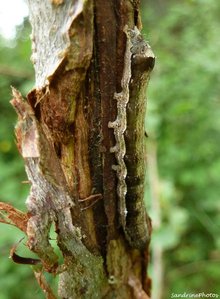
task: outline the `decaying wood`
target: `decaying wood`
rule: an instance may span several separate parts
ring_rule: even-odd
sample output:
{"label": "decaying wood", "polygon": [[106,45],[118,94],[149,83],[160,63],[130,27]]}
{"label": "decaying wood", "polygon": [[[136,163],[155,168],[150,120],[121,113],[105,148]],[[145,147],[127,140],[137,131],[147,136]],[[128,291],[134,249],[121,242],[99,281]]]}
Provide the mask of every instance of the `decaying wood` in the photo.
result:
{"label": "decaying wood", "polygon": [[[17,146],[25,162],[26,173],[31,184],[30,193],[27,200],[28,217],[25,230],[28,238],[27,246],[37,254],[43,266],[43,271],[47,271],[59,276],[59,284],[58,293],[61,298],[147,298],[150,292],[147,273],[148,255],[148,246],[150,238],[150,224],[144,212],[142,216],[143,199],[140,205],[135,203],[135,197],[130,200],[128,196],[123,203],[127,206],[130,218],[124,222],[126,228],[122,229],[123,224],[120,218],[116,175],[112,167],[115,163],[115,159],[110,150],[115,144],[114,132],[108,127],[108,123],[117,118],[117,104],[114,98],[115,93],[119,94],[123,88],[128,92],[128,104],[131,96],[135,99],[135,89],[137,93],[137,104],[141,96],[141,104],[145,105],[144,94],[146,85],[152,65],[141,63],[132,51],[132,47],[126,50],[126,35],[123,29],[127,26],[131,31],[140,29],[139,1],[125,0],[121,1],[111,0],[104,3],[100,0],[28,1],[32,31],[32,55],[36,76],[36,85],[25,101],[17,90],[13,88],[13,98],[11,102],[18,115],[18,123],[16,127]],[[50,241],[50,231],[54,224],[57,235],[57,243],[63,257],[62,266]],[[142,235],[146,232],[148,236],[129,242],[126,231],[135,239],[135,230],[140,227],[144,228]],[[36,273],[37,280],[46,293],[50,294],[49,286],[41,280],[41,275]],[[125,88],[121,83],[126,67],[130,69],[130,75]],[[131,126],[126,129],[125,144],[131,139]],[[130,176],[139,174],[132,160]],[[132,122],[132,116],[125,108],[123,117]],[[135,146],[130,148],[126,159],[132,159],[132,149],[136,150]],[[125,62],[125,54],[129,52],[129,67]],[[140,106],[131,103],[136,113]],[[146,76],[141,78],[140,64]],[[143,125],[143,111],[140,123]],[[136,75],[135,64],[139,69]]]}
{"label": "decaying wood", "polygon": [[39,259],[23,257],[19,256],[16,252],[18,246],[24,238],[23,238],[11,248],[9,258],[10,258],[16,263],[21,264],[36,265],[41,263],[41,260]]}
{"label": "decaying wood", "polygon": [[28,215],[20,211],[9,204],[8,204],[1,202],[0,203],[0,222],[13,225],[17,227],[22,231],[26,233],[27,227],[28,217],[29,219]]}
{"label": "decaying wood", "polygon": [[39,285],[43,291],[45,295],[46,299],[57,299],[57,298],[53,292],[53,291],[50,286],[47,282],[42,272],[40,271],[34,271],[34,274]]}
{"label": "decaying wood", "polygon": [[[75,198],[71,196],[62,168],[51,143],[47,138],[30,105],[22,99],[21,94],[13,88],[13,94],[14,98],[11,102],[19,116],[19,120],[16,129],[16,135],[18,142],[18,147],[25,161],[25,166],[28,178],[32,184],[30,194],[26,202],[30,216],[27,225],[28,246],[32,250],[40,257],[46,271],[56,273],[58,266],[58,258],[53,249],[49,241],[49,234],[52,223],[55,223],[58,234],[58,243],[64,256],[65,262],[70,267],[60,275],[66,277],[73,275],[72,270],[71,263],[74,263],[74,273],[77,266],[84,269],[84,279],[93,282],[96,288],[98,284],[98,280],[103,278],[101,258],[91,254],[82,242],[83,234],[80,227],[73,225],[71,215],[71,209],[77,210],[80,216],[79,205]],[[74,285],[72,281],[70,290],[62,286],[61,292],[65,298],[69,298],[74,289]],[[95,276],[91,271],[90,267],[93,263],[97,270]],[[86,266],[89,262],[89,267]]]}

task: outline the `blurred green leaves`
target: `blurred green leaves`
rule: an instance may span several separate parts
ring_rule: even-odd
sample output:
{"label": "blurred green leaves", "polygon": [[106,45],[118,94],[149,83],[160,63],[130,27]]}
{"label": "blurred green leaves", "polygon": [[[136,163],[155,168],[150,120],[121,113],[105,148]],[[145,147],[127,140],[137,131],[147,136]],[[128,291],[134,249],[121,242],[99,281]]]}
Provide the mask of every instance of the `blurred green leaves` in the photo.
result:
{"label": "blurred green leaves", "polygon": [[[160,199],[162,224],[153,237],[153,242],[157,242],[165,251],[166,292],[164,294],[164,299],[168,298],[171,292],[189,291],[215,291],[220,293],[220,289],[217,281],[220,276],[220,254],[213,256],[213,252],[219,252],[220,218],[220,203],[219,199],[220,191],[220,81],[219,71],[220,61],[219,49],[220,45],[220,28],[219,24],[220,12],[220,3],[216,0],[153,1],[148,0],[143,9],[143,20],[148,38],[157,58],[155,69],[152,75],[148,92],[148,112],[146,123],[148,135],[157,143],[158,153],[158,165],[160,177]],[[188,269],[186,276],[180,276],[184,267]],[[168,191],[167,185],[172,186]]]}
{"label": "blurred green leaves", "polygon": [[[220,46],[220,2],[216,0],[185,0],[181,1],[163,0],[149,0],[144,2],[142,10],[144,29],[157,58],[155,69],[152,75],[148,92],[148,113],[146,119],[147,132],[152,140],[157,143],[160,184],[161,227],[155,229],[151,245],[158,245],[164,250],[165,282],[164,299],[168,299],[172,292],[220,292],[219,282],[220,272],[220,160],[220,78],[219,74],[220,58],[219,52]],[[30,62],[31,48],[29,37],[30,29],[26,19],[23,25],[17,28],[17,39],[12,41],[7,41],[0,37],[0,149],[0,200],[12,203],[18,208],[23,209],[28,187],[21,183],[26,177],[22,161],[15,146],[14,128],[16,116],[9,103],[12,84],[25,95],[33,87],[33,70]],[[42,294],[35,282],[29,266],[19,266],[12,263],[8,258],[10,247],[21,238],[19,230],[0,224],[0,244],[1,256],[0,279],[1,290],[0,299],[42,298]],[[152,209],[151,215],[154,220],[157,216]]]}
{"label": "blurred green leaves", "polygon": [[0,137],[0,198],[3,201],[13,202],[19,208],[24,207],[24,199],[27,193],[27,186],[20,183],[26,179],[24,171],[24,165],[22,160],[18,153],[15,142],[14,128],[17,118],[9,102],[11,98],[11,91],[10,86],[14,86],[26,94],[33,84],[33,70],[30,61],[31,48],[29,36],[30,32],[30,27],[26,19],[24,23],[17,28],[17,36],[15,40],[9,41],[4,40],[1,36],[0,41],[0,98],[1,96],[0,107],[1,114]]}
{"label": "blurred green leaves", "polygon": [[[9,102],[11,98],[11,85],[21,90],[24,95],[30,90],[33,85],[33,79],[34,73],[30,62],[31,48],[29,37],[30,31],[30,27],[26,19],[23,24],[18,27],[16,39],[11,41],[5,40],[0,36],[0,200],[11,203],[16,207],[22,210],[25,210],[25,201],[29,187],[21,182],[27,179],[24,170],[24,163],[16,147],[14,132],[14,128],[17,119],[16,115]],[[25,299],[34,298],[39,299],[43,298],[43,294],[36,282],[32,271],[28,265],[19,265],[15,264],[8,258],[10,249],[18,240],[24,236],[17,228],[0,223],[0,253],[1,251],[0,284],[1,288],[0,295],[0,299]],[[31,253],[26,249],[24,245],[19,245],[19,252],[23,252],[25,256],[29,257]]]}

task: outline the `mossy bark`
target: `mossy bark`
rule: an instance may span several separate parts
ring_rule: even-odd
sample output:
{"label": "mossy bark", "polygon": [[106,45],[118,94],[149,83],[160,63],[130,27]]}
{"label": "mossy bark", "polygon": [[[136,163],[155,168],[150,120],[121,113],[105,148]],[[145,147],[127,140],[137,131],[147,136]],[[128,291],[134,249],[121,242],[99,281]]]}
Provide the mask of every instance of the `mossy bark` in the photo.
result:
{"label": "mossy bark", "polygon": [[[114,0],[105,1],[97,0],[29,1],[30,17],[32,28],[33,53],[32,58],[36,74],[36,87],[28,94],[27,113],[31,123],[37,124],[33,130],[38,137],[31,142],[38,142],[37,157],[39,176],[35,182],[36,177],[30,175],[35,194],[28,198],[29,221],[42,221],[41,226],[47,225],[47,232],[52,222],[55,222],[58,244],[64,258],[63,272],[59,276],[59,297],[64,298],[149,298],[150,288],[150,281],[147,274],[148,256],[148,244],[142,249],[130,248],[119,223],[116,173],[111,169],[116,160],[110,151],[115,142],[113,131],[108,127],[108,123],[116,118],[116,104],[113,93],[120,91],[123,68],[126,37],[123,30],[126,24],[130,29],[136,26],[140,29],[139,1],[124,0],[120,1]],[[45,254],[39,244],[38,235],[32,232],[28,242],[30,249],[34,251],[43,259]],[[57,274],[59,266],[47,257],[48,261],[42,261],[46,270]],[[25,146],[21,141],[27,131],[23,126],[19,134],[20,147]],[[29,173],[33,172],[29,157],[23,155]],[[45,192],[36,192],[39,181],[44,183]],[[40,233],[41,239],[49,238],[48,234]],[[40,193],[42,205],[38,204],[37,193]],[[68,204],[60,209],[61,199]],[[17,111],[21,120],[23,114]],[[43,140],[38,136],[44,136]],[[97,202],[92,202],[96,198]]]}

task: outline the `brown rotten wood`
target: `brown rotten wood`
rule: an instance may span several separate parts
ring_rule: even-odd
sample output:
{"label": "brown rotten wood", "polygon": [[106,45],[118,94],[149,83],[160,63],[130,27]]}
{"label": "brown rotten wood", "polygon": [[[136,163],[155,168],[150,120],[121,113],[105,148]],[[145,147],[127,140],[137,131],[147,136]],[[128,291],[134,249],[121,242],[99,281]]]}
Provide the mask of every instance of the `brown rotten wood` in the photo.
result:
{"label": "brown rotten wood", "polygon": [[[28,0],[32,28],[32,60],[34,64],[36,77],[36,87],[27,95],[27,101],[23,100],[21,94],[14,89],[12,103],[18,115],[19,120],[16,129],[18,148],[25,161],[25,167],[31,186],[30,194],[27,200],[28,218],[26,231],[28,239],[27,244],[31,250],[35,252],[41,260],[44,270],[59,275],[59,297],[64,298],[149,298],[150,286],[147,273],[148,257],[148,247],[150,235],[150,223],[147,215],[146,218],[149,234],[146,246],[132,248],[127,241],[119,222],[118,199],[116,194],[117,184],[116,174],[112,167],[116,160],[110,149],[115,143],[114,133],[108,126],[109,121],[116,119],[117,109],[113,93],[121,91],[121,81],[124,65],[124,57],[126,42],[125,25],[133,29],[135,25],[140,29],[139,1],[117,0],[102,1],[98,0],[34,1]],[[63,265],[58,265],[58,258],[49,240],[49,233],[52,223],[55,223],[58,245],[63,256]],[[133,214],[129,221],[130,231],[132,227]],[[150,70],[154,65],[146,66]],[[131,93],[135,90],[131,85]],[[38,284],[45,286],[47,282]],[[127,135],[130,139],[129,128]]]}

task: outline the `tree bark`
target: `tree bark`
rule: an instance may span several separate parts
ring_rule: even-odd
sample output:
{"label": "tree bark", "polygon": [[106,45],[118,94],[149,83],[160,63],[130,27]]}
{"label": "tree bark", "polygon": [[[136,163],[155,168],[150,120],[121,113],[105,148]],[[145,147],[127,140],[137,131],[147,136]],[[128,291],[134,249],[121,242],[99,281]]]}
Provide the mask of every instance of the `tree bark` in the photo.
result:
{"label": "tree bark", "polygon": [[[139,0],[135,1],[68,0],[34,1],[28,0],[32,30],[33,60],[36,76],[36,87],[27,95],[27,101],[23,101],[21,94],[14,89],[12,104],[18,113],[19,121],[16,130],[18,147],[25,161],[26,172],[31,183],[31,190],[27,201],[28,213],[27,232],[29,249],[37,253],[42,262],[44,270],[59,275],[59,283],[58,294],[62,298],[150,298],[150,280],[147,275],[148,251],[151,229],[150,220],[144,210],[143,198],[144,178],[144,134],[145,94],[150,72],[154,63],[154,56],[149,46],[143,39],[138,30],[141,26],[139,10]],[[129,98],[125,120],[126,130],[121,134],[118,128],[111,129],[109,123],[119,119],[119,99]],[[49,240],[50,229],[54,222],[58,245],[63,257],[62,266]],[[127,177],[123,179],[127,189],[120,199],[120,161],[125,164]],[[127,155],[119,157],[124,148],[119,146],[120,142],[127,144]],[[116,141],[118,148],[118,154],[112,151]],[[131,48],[125,47],[131,37]],[[111,167],[117,162],[119,164],[115,170]],[[122,82],[127,75],[127,85]],[[46,292],[48,298],[54,297]]]}

